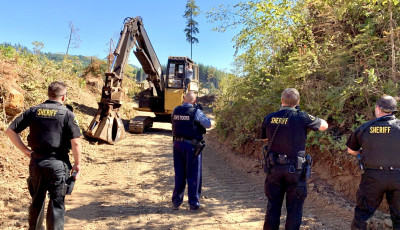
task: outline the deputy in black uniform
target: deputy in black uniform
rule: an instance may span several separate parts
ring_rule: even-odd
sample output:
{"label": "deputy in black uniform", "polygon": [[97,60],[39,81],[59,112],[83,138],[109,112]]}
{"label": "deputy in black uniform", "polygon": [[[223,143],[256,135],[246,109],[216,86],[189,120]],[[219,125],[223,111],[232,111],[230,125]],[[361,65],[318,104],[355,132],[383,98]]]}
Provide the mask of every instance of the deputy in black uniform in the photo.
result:
{"label": "deputy in black uniform", "polygon": [[[62,104],[66,99],[67,93],[66,85],[61,82],[52,82],[48,88],[48,95],[49,99],[39,105],[32,107],[24,112],[12,122],[5,132],[15,146],[30,158],[28,185],[28,189],[32,198],[32,202],[29,208],[29,229],[42,229],[46,193],[48,190],[50,200],[48,205],[46,223],[47,229],[64,229],[64,214],[65,210],[64,201],[65,196],[66,180],[69,176],[71,170],[77,173],[75,179],[79,178],[81,157],[81,145],[80,140],[81,132],[74,114]],[[28,147],[22,141],[19,134],[29,126]],[[70,162],[68,154],[71,147],[73,152],[74,162],[73,168]]]}
{"label": "deputy in black uniform", "polygon": [[377,101],[375,108],[375,119],[362,125],[354,131],[347,141],[348,152],[353,155],[361,154],[362,158],[362,166],[365,170],[360,183],[356,198],[356,205],[354,218],[350,229],[367,229],[366,222],[380,205],[383,199],[383,195],[386,194],[386,198],[390,208],[390,212],[393,225],[393,229],[400,229],[400,132],[400,121],[393,115],[397,110],[397,102],[392,96],[384,96]]}
{"label": "deputy in black uniform", "polygon": [[264,119],[261,131],[261,138],[268,141],[268,152],[266,158],[268,163],[265,168],[267,175],[265,182],[265,193],[268,198],[268,202],[264,225],[264,229],[279,229],[281,209],[286,192],[286,200],[287,216],[285,229],[299,229],[302,221],[302,212],[304,201],[307,195],[306,179],[304,171],[306,162],[305,157],[305,144],[307,136],[307,130],[310,129],[315,131],[320,130],[322,131],[327,129],[328,125],[326,121],[310,115],[296,108],[300,101],[300,96],[298,91],[293,88],[287,88],[282,92],[281,99],[281,107],[279,111],[267,115]]}

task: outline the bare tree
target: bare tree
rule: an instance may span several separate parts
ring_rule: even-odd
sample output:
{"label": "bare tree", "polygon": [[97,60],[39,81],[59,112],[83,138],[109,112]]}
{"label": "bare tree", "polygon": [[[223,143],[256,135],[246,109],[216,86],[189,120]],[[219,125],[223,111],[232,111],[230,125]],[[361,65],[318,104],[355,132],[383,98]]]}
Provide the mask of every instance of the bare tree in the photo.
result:
{"label": "bare tree", "polygon": [[74,27],[74,25],[72,21],[70,21],[69,24],[70,31],[68,44],[66,54],[65,56],[68,56],[69,49],[78,48],[81,41],[78,33],[79,29]]}
{"label": "bare tree", "polygon": [[109,46],[108,53],[107,58],[106,56],[107,61],[107,65],[109,70],[111,69],[111,66],[114,59],[114,55],[113,52],[115,49],[115,45],[113,39],[111,38],[109,42],[105,45],[108,45]]}
{"label": "bare tree", "polygon": [[33,46],[33,50],[35,54],[35,55],[39,55],[40,54],[42,49],[44,48],[44,44],[42,42],[38,41],[33,41],[32,44],[34,47]]}
{"label": "bare tree", "polygon": [[390,33],[391,51],[391,62],[392,60],[391,73],[392,79],[396,82],[397,82],[396,73],[396,63],[395,48],[394,35],[393,26],[394,22],[393,17],[393,11],[392,0],[389,0],[389,5],[390,23]]}

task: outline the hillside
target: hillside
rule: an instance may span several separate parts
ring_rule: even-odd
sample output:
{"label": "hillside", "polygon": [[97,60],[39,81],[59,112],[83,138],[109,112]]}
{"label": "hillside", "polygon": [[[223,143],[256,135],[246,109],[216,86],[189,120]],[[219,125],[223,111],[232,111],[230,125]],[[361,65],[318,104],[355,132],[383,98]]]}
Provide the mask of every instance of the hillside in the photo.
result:
{"label": "hillside", "polygon": [[[300,106],[301,110],[326,120],[329,124],[329,129],[325,132],[309,132],[305,150],[314,158],[314,170],[340,193],[344,194],[351,200],[355,199],[360,176],[355,157],[351,156],[347,153],[346,141],[353,131],[362,124],[375,118],[374,107],[377,100],[385,94],[397,97],[400,93],[400,62],[398,46],[400,47],[400,1],[372,1],[364,0],[354,1],[305,0],[301,1],[250,1],[230,7],[216,8],[209,16],[218,22],[215,29],[221,31],[240,28],[234,39],[240,54],[236,58],[236,64],[241,76],[228,76],[220,81],[220,91],[214,110],[218,131],[222,139],[229,139],[232,147],[261,160],[258,139],[263,118],[268,114],[277,110],[280,105],[280,95],[285,88],[297,88],[300,94]],[[225,17],[227,11],[233,17]]]}
{"label": "hillside", "polygon": [[[45,59],[38,59],[34,54],[19,54],[12,48],[8,47],[0,47],[0,99],[2,111],[0,117],[0,141],[3,152],[0,156],[0,197],[0,225],[11,216],[17,219],[21,218],[26,220],[27,214],[27,206],[30,201],[26,185],[26,181],[28,174],[28,168],[29,160],[18,151],[12,144],[4,134],[5,129],[8,125],[18,113],[27,108],[42,102],[47,99],[47,85],[51,82],[57,80],[64,81],[68,86],[68,94],[67,103],[73,106],[82,130],[86,130],[97,109],[97,103],[100,98],[100,91],[102,84],[102,77],[87,74],[86,78],[77,76],[74,72],[74,63],[67,60],[63,62],[59,63]],[[10,96],[23,94],[23,104],[17,104],[12,109],[7,107]],[[129,106],[132,104],[126,103],[122,109],[122,114],[132,116],[133,111]],[[26,140],[27,131],[23,131],[22,136],[23,140]],[[22,227],[18,221],[14,227]],[[128,79],[127,85],[131,84]]]}
{"label": "hillside", "polygon": [[[202,88],[211,93],[217,93],[218,85],[222,78],[228,74],[224,71],[219,70],[212,66],[198,63],[199,69],[199,78]],[[130,64],[128,64],[125,70],[126,77],[133,79],[137,82],[141,82],[146,81],[147,76],[144,72],[141,66],[137,66]],[[79,64],[79,68],[86,68],[92,64],[93,60],[97,61],[97,57],[90,57],[79,55],[70,55],[69,59],[73,59],[76,64]],[[64,62],[65,54],[59,53],[49,53],[51,52],[41,53],[39,52],[35,55],[43,59],[47,59],[56,63]],[[20,53],[31,54],[35,53],[26,47],[20,44],[2,43],[0,46],[13,48]],[[100,75],[106,70],[104,65],[97,69],[102,71],[95,73]],[[166,64],[162,64],[163,73],[166,74]]]}

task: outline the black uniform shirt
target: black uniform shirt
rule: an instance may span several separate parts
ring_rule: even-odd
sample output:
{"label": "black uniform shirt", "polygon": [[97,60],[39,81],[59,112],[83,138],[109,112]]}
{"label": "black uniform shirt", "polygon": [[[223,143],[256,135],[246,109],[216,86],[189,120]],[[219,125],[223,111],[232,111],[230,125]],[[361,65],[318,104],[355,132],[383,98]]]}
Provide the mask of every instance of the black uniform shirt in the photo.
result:
{"label": "black uniform shirt", "polygon": [[[65,140],[69,140],[80,137],[82,134],[78,125],[78,123],[73,112],[72,112],[68,110],[68,111],[65,117],[63,133],[63,139]],[[15,132],[18,133],[22,132],[25,129],[30,126],[31,121],[34,114],[32,111],[32,108],[29,109],[25,111],[19,116],[10,124],[9,128]],[[55,101],[49,100],[48,100],[44,103],[63,105],[60,103]]]}
{"label": "black uniform shirt", "polygon": [[356,151],[360,150],[362,148],[363,161],[366,166],[376,168],[383,166],[387,166],[400,167],[400,121],[393,115],[387,115],[366,123],[355,130],[348,139],[346,144],[351,150]]}
{"label": "black uniform shirt", "polygon": [[[305,144],[307,136],[307,128],[315,131],[319,130],[321,124],[321,120],[304,112],[291,107],[282,107],[279,111],[269,114],[265,117],[262,125],[261,134],[262,139],[268,138],[268,141],[272,141],[272,146],[270,146],[270,151],[281,154],[285,154],[292,158],[297,157],[300,151],[305,151]],[[272,138],[273,134],[280,123],[280,125],[276,134],[273,141]]]}

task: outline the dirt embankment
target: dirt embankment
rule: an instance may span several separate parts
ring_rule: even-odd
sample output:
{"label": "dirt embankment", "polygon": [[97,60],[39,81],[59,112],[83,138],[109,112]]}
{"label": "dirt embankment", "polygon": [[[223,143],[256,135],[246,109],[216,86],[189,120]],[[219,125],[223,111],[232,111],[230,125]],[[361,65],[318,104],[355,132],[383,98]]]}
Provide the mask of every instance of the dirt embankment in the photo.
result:
{"label": "dirt embankment", "polygon": [[[344,152],[347,155],[338,156],[334,155],[329,152],[322,152],[316,149],[307,149],[313,158],[313,165],[312,169],[314,173],[337,193],[344,197],[351,202],[355,202],[356,195],[361,177],[361,172],[359,168],[358,163],[355,157]],[[236,150],[240,153],[251,158],[257,159],[261,163],[261,155],[262,143],[253,141],[250,141]],[[389,209],[385,199],[378,210],[388,213]],[[224,143],[229,144],[229,136]]]}
{"label": "dirt embankment", "polygon": [[[313,159],[313,166],[312,170],[317,173],[320,178],[324,180],[336,190],[336,191],[341,193],[345,196],[350,200],[354,201],[360,179],[361,179],[361,173],[358,167],[355,157],[348,155],[338,157],[327,152],[322,152],[318,150],[314,149],[308,149],[308,152],[312,155]],[[237,151],[247,156],[257,159],[261,160],[261,154],[262,144],[261,142],[249,141],[244,145],[237,149]],[[227,141],[229,143],[229,136]]]}
{"label": "dirt embankment", "polygon": [[[361,177],[361,172],[359,168],[358,163],[355,157],[347,153],[347,151],[343,151],[340,155],[329,152],[322,152],[318,149],[307,149],[308,153],[313,157],[313,167],[312,169],[318,176],[322,180],[333,189],[336,193],[340,193],[344,197],[350,201],[355,202],[356,195]],[[234,150],[243,155],[258,160],[261,168],[262,153],[261,152],[263,143],[258,141],[248,141],[248,142]],[[211,105],[215,98],[212,96],[206,96],[199,100],[206,105]],[[389,212],[388,206],[386,201],[383,201],[379,209],[380,210],[387,213]],[[230,144],[232,137],[228,135],[224,142],[224,145],[231,146]]]}

